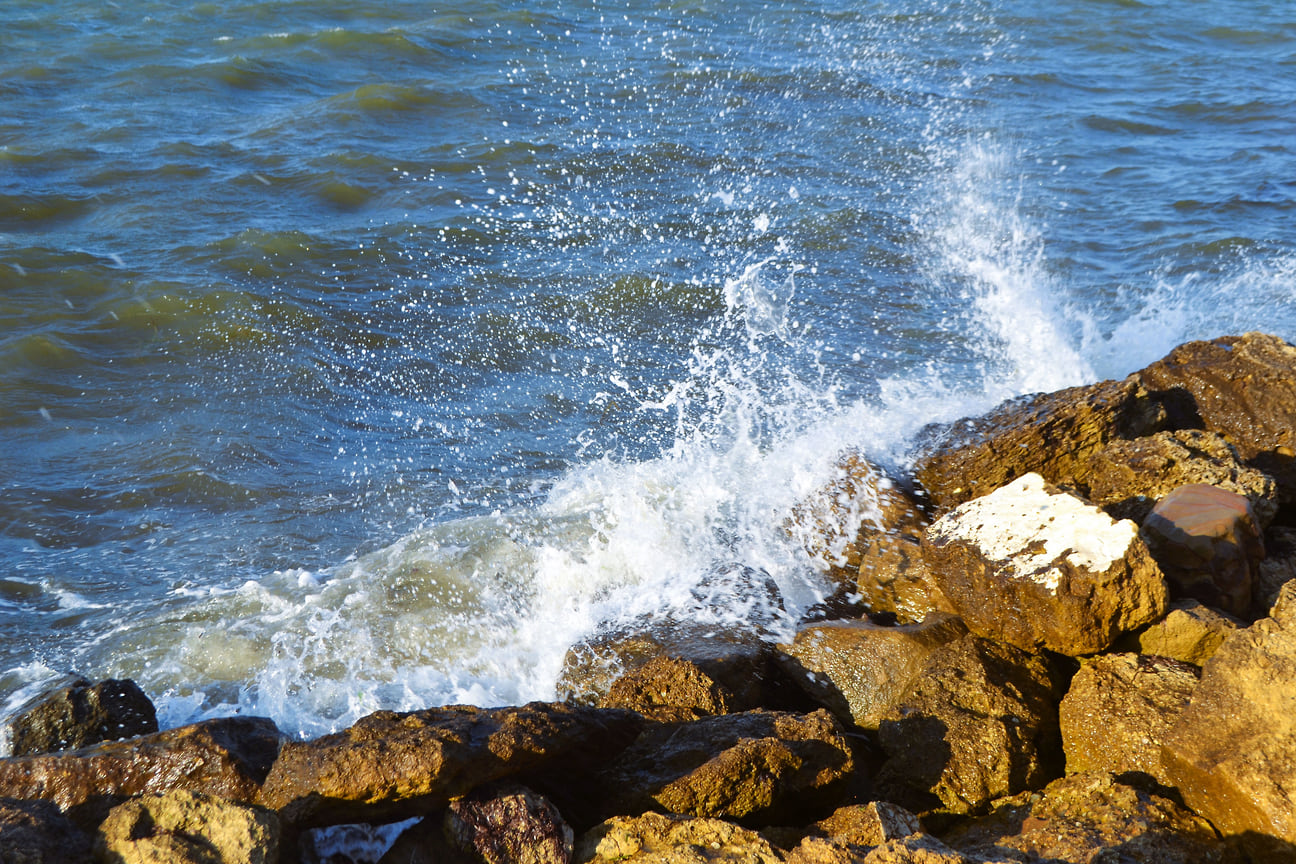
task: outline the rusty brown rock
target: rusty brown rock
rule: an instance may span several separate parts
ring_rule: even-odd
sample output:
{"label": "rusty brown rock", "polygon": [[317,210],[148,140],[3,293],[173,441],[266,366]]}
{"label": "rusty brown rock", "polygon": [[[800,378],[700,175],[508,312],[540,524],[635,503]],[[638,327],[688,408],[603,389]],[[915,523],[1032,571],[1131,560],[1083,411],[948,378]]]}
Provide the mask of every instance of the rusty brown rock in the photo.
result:
{"label": "rusty brown rock", "polygon": [[1243,835],[1260,860],[1290,860],[1296,838],[1296,804],[1290,791],[1296,788],[1296,582],[1284,588],[1271,616],[1229,636],[1205,666],[1191,700],[1165,738],[1162,753],[1163,769],[1188,806],[1209,820],[1225,835]]}
{"label": "rusty brown rock", "polygon": [[571,783],[602,766],[634,739],[644,720],[633,712],[576,707],[562,704],[534,703],[524,706],[488,710],[459,705],[406,713],[382,711],[371,714],[344,731],[311,741],[286,743],[265,783],[257,802],[279,812],[281,818],[296,829],[354,822],[387,822],[420,815],[493,780],[539,774],[554,767]]}
{"label": "rusty brown rock", "polygon": [[71,676],[70,680],[56,682],[15,711],[9,720],[11,755],[21,756],[75,749],[103,742],[158,732],[158,724],[153,704],[134,681],[111,679],[94,684],[83,678]]}
{"label": "rusty brown rock", "polygon": [[1296,348],[1279,338],[1258,332],[1182,344],[1161,360],[1133,375],[1167,407],[1174,428],[1200,428],[1219,433],[1234,446],[1245,462],[1277,480],[1281,501],[1296,500],[1296,459],[1292,458],[1296,442]]}
{"label": "rusty brown rock", "polygon": [[1206,484],[1243,495],[1249,500],[1262,528],[1269,525],[1278,509],[1277,485],[1271,477],[1243,463],[1235,448],[1219,434],[1195,429],[1170,431],[1132,440],[1115,440],[1091,457],[1085,468],[1081,490],[1089,500],[1119,519],[1129,519],[1141,524],[1158,501],[1178,487],[1193,484]]}
{"label": "rusty brown rock", "polygon": [[1108,862],[1138,862],[1142,864],[1242,864],[1231,849],[1219,841],[1210,824],[1165,797],[1123,782],[1107,772],[1086,772],[1054,781],[1039,793],[1026,792],[996,802],[991,813],[943,836],[947,843],[973,856],[1055,864],[1104,864]]}
{"label": "rusty brown rock", "polygon": [[275,864],[279,861],[280,831],[278,821],[272,812],[256,807],[233,803],[219,797],[189,790],[174,790],[166,793],[154,793],[130,800],[114,808],[99,827],[95,848],[98,859],[106,864]]}
{"label": "rusty brown rock", "polygon": [[470,860],[484,864],[569,864],[573,856],[574,834],[554,805],[543,797],[527,789],[519,787],[480,795],[476,794],[451,802],[445,815],[445,834],[452,847]]}
{"label": "rusty brown rock", "polygon": [[915,676],[928,655],[938,647],[961,637],[968,632],[960,619],[948,615],[934,614],[921,624],[888,627],[865,621],[832,621],[802,626],[791,645],[780,645],[781,661],[792,678],[820,703],[831,709],[842,722],[873,729]]}
{"label": "rusty brown rock", "polygon": [[960,506],[931,524],[923,544],[936,580],[971,632],[1031,651],[1044,648],[1073,657],[1106,649],[1118,636],[1161,618],[1168,603],[1166,583],[1132,521],[1115,522],[1105,512],[1045,482],[1038,474],[1028,474],[1004,487]]}
{"label": "rusty brown rock", "polygon": [[0,760],[0,797],[51,800],[82,825],[96,825],[111,807],[132,796],[178,789],[203,791],[238,802],[250,802],[256,797],[283,740],[273,722],[265,718],[233,717],[206,721],[124,741],[110,742],[60,754],[17,757]]}
{"label": "rusty brown rock", "polygon": [[1186,596],[1238,616],[1247,616],[1252,604],[1252,590],[1264,552],[1260,531],[1248,501],[1244,496],[1211,486],[1191,485],[1179,487],[1159,501],[1144,522],[1141,534],[1165,575],[1175,596]]}
{"label": "rusty brown rock", "polygon": [[1198,681],[1199,667],[1162,657],[1134,654],[1108,654],[1085,660],[1059,707],[1059,720],[1068,773],[1103,771],[1113,773],[1140,772],[1165,782],[1160,755],[1162,740],[1183,712]]}
{"label": "rusty brown rock", "polygon": [[[757,824],[795,824],[838,803],[853,766],[851,749],[841,729],[826,710],[805,715],[764,711],[705,718],[689,723],[650,727],[597,778],[598,802],[604,816],[655,809],[697,816],[726,818]],[[581,809],[555,799],[564,814],[574,813],[580,822]]]}
{"label": "rusty brown rock", "polygon": [[933,651],[908,688],[880,724],[879,738],[887,759],[878,775],[878,786],[886,798],[920,811],[938,802],[955,813],[977,812],[993,799],[1042,785],[1063,771],[1056,707],[1060,694],[1049,664],[1042,658],[998,642],[968,636]]}
{"label": "rusty brown rock", "polygon": [[1226,613],[1211,608],[1192,598],[1183,598],[1172,602],[1165,617],[1140,631],[1122,637],[1111,647],[1114,652],[1155,655],[1201,666],[1212,656],[1226,637],[1233,631],[1246,626],[1243,621]]}
{"label": "rusty brown rock", "polygon": [[52,802],[0,798],[0,862],[7,864],[67,864],[92,860],[92,838],[70,821]]}
{"label": "rusty brown rock", "polygon": [[1009,400],[982,417],[966,419],[928,431],[923,455],[916,460],[915,475],[939,511],[943,512],[1000,487],[1031,471],[1058,485],[1080,487],[1090,457],[1114,440],[1138,438],[1161,430],[1166,424],[1166,410],[1132,377],[1123,381],[1110,381]]}
{"label": "rusty brown rock", "polygon": [[663,656],[659,656],[621,676],[599,703],[599,707],[629,709],[657,722],[682,722],[731,712],[735,701],[732,693],[691,661]]}

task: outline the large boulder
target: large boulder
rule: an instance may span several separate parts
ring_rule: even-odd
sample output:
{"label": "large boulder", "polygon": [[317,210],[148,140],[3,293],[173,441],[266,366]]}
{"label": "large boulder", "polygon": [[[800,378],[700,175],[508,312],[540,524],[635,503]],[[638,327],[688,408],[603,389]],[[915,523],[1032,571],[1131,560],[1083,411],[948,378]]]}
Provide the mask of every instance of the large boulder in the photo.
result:
{"label": "large boulder", "polygon": [[780,645],[781,660],[793,679],[820,703],[830,708],[842,722],[873,729],[907,687],[931,651],[966,634],[967,630],[959,618],[937,613],[920,624],[889,627],[860,620],[831,621],[802,626],[791,645]]}
{"label": "large boulder", "polygon": [[176,789],[207,792],[237,802],[251,802],[256,797],[283,740],[273,722],[267,718],[233,717],[210,720],[124,741],[110,742],[63,753],[0,759],[0,797],[50,800],[83,825],[96,826],[113,806],[133,796]]}
{"label": "large boulder", "polygon": [[0,861],[4,864],[67,864],[91,860],[92,837],[72,823],[53,802],[37,800],[19,800],[0,797]]}
{"label": "large boulder", "polygon": [[1140,772],[1164,781],[1160,755],[1161,743],[1186,706],[1198,681],[1199,669],[1193,665],[1161,657],[1135,654],[1106,654],[1086,660],[1072,680],[1069,691],[1059,705],[1059,720],[1068,773],[1104,771],[1116,774]]}
{"label": "large boulder", "polygon": [[482,864],[571,864],[575,836],[555,806],[542,796],[522,787],[473,795],[449,803],[444,822],[445,834],[452,848],[470,860]]}
{"label": "large boulder", "polygon": [[344,731],[307,742],[286,742],[265,783],[257,802],[274,810],[294,829],[355,822],[388,822],[421,815],[496,779],[528,777],[556,768],[567,782],[575,786],[631,743],[645,722],[634,712],[577,707],[562,704],[532,703],[525,706],[494,709],[455,706],[405,713],[382,711],[366,716]]}
{"label": "large boulder", "polygon": [[15,711],[7,721],[10,740],[10,755],[21,756],[75,749],[109,741],[157,732],[159,727],[154,706],[138,685],[128,679],[110,679],[94,684],[83,678],[71,675],[68,680],[56,682]]}
{"label": "large boulder", "polygon": [[1089,500],[1118,518],[1142,523],[1156,502],[1180,486],[1200,484],[1213,486],[1243,495],[1249,500],[1262,528],[1272,522],[1278,506],[1277,485],[1271,477],[1243,463],[1235,448],[1217,433],[1194,429],[1166,431],[1133,440],[1116,440],[1094,454],[1087,463],[1081,490]]}
{"label": "large boulder", "polygon": [[273,813],[258,807],[237,804],[218,797],[189,789],[141,796],[115,807],[100,826],[95,843],[96,856],[106,864],[276,864],[279,860],[280,831],[278,821]]}
{"label": "large boulder", "polygon": [[639,813],[651,809],[703,817],[727,818],[755,825],[795,824],[837,805],[853,767],[852,751],[840,727],[827,711],[822,710],[806,715],[764,711],[705,718],[689,723],[650,727],[598,776],[594,789],[598,794],[590,803],[564,801],[560,792],[555,800],[562,811],[578,823],[591,802],[604,819],[612,814]]}
{"label": "large boulder", "polygon": [[729,689],[715,680],[693,662],[677,658],[659,656],[617,678],[598,707],[629,709],[657,722],[681,722],[730,713],[733,709],[734,697]]}
{"label": "large boulder", "polygon": [[1038,473],[1054,484],[1081,487],[1090,457],[1114,440],[1138,438],[1162,430],[1167,419],[1165,410],[1134,377],[1121,381],[1110,381],[1009,400],[983,417],[961,420],[945,427],[927,429],[925,445],[915,464],[916,477],[938,510],[944,511],[984,495],[1027,473]]}
{"label": "large boulder", "polygon": [[1162,617],[1168,602],[1166,583],[1132,521],[1116,521],[1099,509],[1047,483],[1040,475],[1032,473],[946,514],[929,527],[923,545],[938,584],[973,633],[1033,651],[1043,648],[1072,656],[1094,653],[1107,648],[1119,636]]}
{"label": "large boulder", "polygon": [[1191,700],[1164,739],[1161,758],[1166,776],[1179,790],[1186,804],[1227,835],[1243,835],[1262,860],[1292,860],[1296,837],[1296,737],[1296,583],[1288,583],[1269,617],[1229,636],[1205,666]]}
{"label": "large boulder", "polygon": [[973,856],[1055,864],[1105,864],[1109,862],[1137,862],[1141,864],[1242,864],[1206,822],[1165,797],[1126,782],[1106,772],[1087,772],[1056,780],[1038,793],[1027,792],[995,802],[992,812],[943,836],[946,842]]}
{"label": "large boulder", "polygon": [[1181,486],[1159,501],[1143,523],[1142,535],[1176,596],[1188,596],[1238,616],[1247,616],[1252,604],[1253,585],[1258,581],[1259,564],[1264,557],[1264,548],[1256,518],[1245,496],[1208,485]]}
{"label": "large boulder", "polygon": [[1296,442],[1296,348],[1279,338],[1258,332],[1182,344],[1161,360],[1133,375],[1167,407],[1173,428],[1203,428],[1220,434],[1234,446],[1246,463],[1275,478],[1282,501],[1296,500],[1296,459],[1292,458]]}
{"label": "large boulder", "polygon": [[901,697],[885,716],[879,727],[880,744],[887,757],[876,782],[886,798],[920,811],[938,803],[957,813],[977,812],[995,798],[1043,785],[1063,770],[1056,709],[1060,693],[1053,671],[1044,659],[1002,643],[968,636],[933,651]]}
{"label": "large boulder", "polygon": [[1154,655],[1201,666],[1211,657],[1230,633],[1247,625],[1238,618],[1206,606],[1191,597],[1172,601],[1165,617],[1140,631],[1124,635],[1111,647],[1115,652]]}
{"label": "large boulder", "polygon": [[720,819],[646,813],[637,817],[614,817],[596,826],[581,838],[577,846],[575,860],[584,864],[783,864],[782,857],[759,833]]}

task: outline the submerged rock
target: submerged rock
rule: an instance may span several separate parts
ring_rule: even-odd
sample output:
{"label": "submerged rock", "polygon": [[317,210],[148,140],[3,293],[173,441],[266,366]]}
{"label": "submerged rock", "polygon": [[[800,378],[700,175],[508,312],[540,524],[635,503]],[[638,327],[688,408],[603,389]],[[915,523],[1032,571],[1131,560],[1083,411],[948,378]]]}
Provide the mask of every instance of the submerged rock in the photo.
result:
{"label": "submerged rock", "polygon": [[525,706],[487,710],[459,705],[406,713],[380,711],[363,718],[347,730],[311,741],[286,743],[264,784],[257,802],[274,810],[294,828],[361,822],[387,822],[421,815],[491,781],[509,777],[534,777],[551,768],[562,775],[555,782],[577,786],[634,740],[644,721],[633,712],[584,708],[560,704],[532,703]]}
{"label": "submerged rock", "polygon": [[842,722],[873,729],[907,687],[933,650],[965,635],[968,631],[959,618],[936,613],[921,624],[888,627],[865,621],[831,621],[804,626],[798,632],[792,644],[779,646],[783,664],[793,679],[818,701],[833,710]]}
{"label": "submerged rock", "polygon": [[1212,656],[1226,637],[1233,631],[1246,626],[1240,619],[1209,607],[1192,598],[1183,598],[1172,602],[1165,617],[1140,631],[1122,637],[1111,647],[1115,652],[1155,655],[1201,666]]}
{"label": "submerged rock", "polygon": [[1276,479],[1281,501],[1296,501],[1296,348],[1276,336],[1256,332],[1186,343],[1174,349],[1169,355],[1136,374],[1137,379],[1167,407],[1174,428],[1202,428],[1223,435],[1247,464]]}
{"label": "submerged rock", "polygon": [[83,825],[96,825],[111,807],[132,796],[175,790],[203,791],[237,802],[253,802],[283,741],[273,722],[267,718],[233,717],[205,721],[124,741],[110,742],[60,754],[17,757],[0,760],[0,797],[50,800]]}
{"label": "submerged rock", "polygon": [[1090,458],[1084,473],[1082,491],[1091,502],[1103,508],[1119,519],[1129,519],[1141,524],[1158,501],[1180,486],[1199,484],[1209,485],[1245,496],[1250,503],[1262,528],[1272,522],[1278,506],[1277,485],[1271,477],[1243,463],[1235,448],[1221,434],[1195,429],[1185,429],[1172,432],[1163,432],[1137,439],[1113,441]]}
{"label": "submerged rock", "polygon": [[8,721],[11,755],[20,756],[49,753],[157,732],[158,726],[154,705],[134,681],[111,679],[94,684],[83,678],[73,677],[70,681],[58,682],[35,697],[15,712]]}
{"label": "submerged rock", "polygon": [[923,542],[936,580],[973,633],[1031,651],[1046,648],[1072,657],[1102,651],[1121,635],[1162,617],[1168,601],[1165,581],[1131,521],[1114,522],[1105,512],[1045,482],[1039,474],[1027,474],[1009,485],[958,507],[931,525]]}
{"label": "submerged rock", "polygon": [[1107,772],[1085,772],[1054,781],[1039,793],[1026,792],[996,802],[990,813],[944,836],[946,843],[974,856],[1054,864],[1105,864],[1109,862],[1138,862],[1142,864],[1243,864],[1217,837],[1209,824],[1165,797],[1124,782]]}
{"label": "submerged rock", "polygon": [[1252,604],[1252,590],[1264,552],[1260,531],[1248,501],[1244,496],[1211,486],[1191,485],[1178,488],[1157,503],[1143,524],[1142,534],[1176,596],[1189,596],[1238,616],[1247,616]]}
{"label": "submerged rock", "polygon": [[879,726],[879,738],[887,759],[878,775],[878,785],[886,797],[919,811],[938,802],[955,813],[977,812],[995,798],[1043,785],[1063,771],[1056,707],[1060,695],[1046,660],[1005,644],[969,636],[934,650]]}
{"label": "submerged rock", "polygon": [[1114,773],[1141,772],[1165,783],[1165,775],[1161,768],[1161,744],[1185,708],[1198,682],[1199,667],[1162,657],[1134,654],[1106,654],[1085,661],[1059,706],[1059,720],[1068,773],[1103,771]]}
{"label": "submerged rock", "polygon": [[111,864],[275,864],[279,861],[280,829],[274,813],[261,808],[237,804],[218,797],[190,790],[176,790],[170,792],[145,795],[115,807],[100,826],[95,843],[96,856]]}
{"label": "submerged rock", "polygon": [[1252,852],[1265,860],[1296,860],[1296,803],[1290,791],[1296,788],[1296,582],[1284,589],[1271,616],[1229,636],[1205,666],[1190,702],[1166,736],[1161,756],[1166,776],[1179,789],[1186,804],[1227,835],[1243,835]]}
{"label": "submerged rock", "polygon": [[1121,381],[1110,381],[1010,400],[982,417],[961,420],[946,427],[927,430],[928,441],[914,468],[916,477],[940,512],[985,495],[1027,473],[1039,473],[1051,483],[1081,488],[1090,457],[1114,440],[1138,438],[1162,430],[1168,419],[1164,408],[1134,377]]}

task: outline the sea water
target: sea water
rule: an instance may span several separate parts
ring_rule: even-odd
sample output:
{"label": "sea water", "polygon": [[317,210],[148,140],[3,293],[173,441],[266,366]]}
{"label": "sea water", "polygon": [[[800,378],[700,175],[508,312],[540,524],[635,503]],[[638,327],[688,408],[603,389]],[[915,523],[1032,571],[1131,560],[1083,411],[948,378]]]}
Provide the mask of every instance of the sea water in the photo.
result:
{"label": "sea water", "polygon": [[979,412],[1010,396],[1127,374],[1185,340],[1256,329],[1296,338],[1296,6],[1251,0],[1188,4],[1159,0],[908,0],[904,2],[643,0],[520,3],[6,0],[0,14],[0,703],[12,704],[63,672],[135,678],[158,704],[165,726],[229,712],[268,715],[292,735],[320,735],[375,709],[550,700],[568,647],[601,631],[689,622],[784,637],[827,587],[788,518],[852,450],[903,474],[921,426]]}

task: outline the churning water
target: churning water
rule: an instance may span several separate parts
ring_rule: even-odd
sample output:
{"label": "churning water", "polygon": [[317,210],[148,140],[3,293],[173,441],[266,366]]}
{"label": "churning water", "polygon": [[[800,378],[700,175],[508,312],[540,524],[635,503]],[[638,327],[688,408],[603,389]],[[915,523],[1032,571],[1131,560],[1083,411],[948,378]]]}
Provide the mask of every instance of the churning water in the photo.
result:
{"label": "churning water", "polygon": [[0,10],[0,698],[11,702],[60,671],[135,678],[160,704],[165,724],[233,710],[267,715],[299,735],[329,731],[373,709],[550,699],[565,650],[576,641],[622,622],[687,620],[784,634],[825,588],[786,520],[796,501],[831,478],[837,454],[852,447],[899,471],[921,425],[981,410],[1008,396],[1126,374],[1184,340],[1258,328],[1296,338],[1296,17],[1290,4],[1237,0],[1192,4],[1156,0],[912,0],[905,2],[642,0],[468,4],[347,0],[200,3],[7,0]]}

